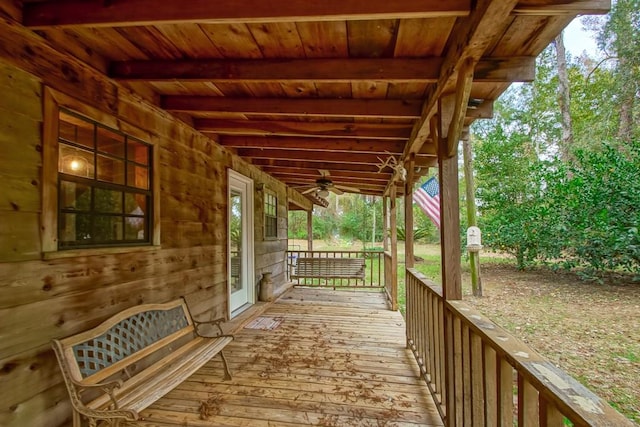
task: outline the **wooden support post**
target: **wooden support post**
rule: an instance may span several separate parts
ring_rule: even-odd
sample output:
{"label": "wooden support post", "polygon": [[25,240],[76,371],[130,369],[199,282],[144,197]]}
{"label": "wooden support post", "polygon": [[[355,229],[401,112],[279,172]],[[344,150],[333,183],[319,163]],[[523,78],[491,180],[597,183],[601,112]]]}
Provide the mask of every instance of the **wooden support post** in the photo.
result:
{"label": "wooden support post", "polygon": [[460,235],[458,173],[458,157],[439,158],[440,209],[441,259],[443,296],[445,300],[462,300],[461,273],[461,244]]}
{"label": "wooden support post", "polygon": [[405,228],[405,269],[413,268],[415,260],[414,255],[414,234],[413,229],[414,225],[413,210],[413,184],[414,178],[415,154],[411,153],[405,165],[407,172],[407,176],[405,186],[404,206]]}
{"label": "wooden support post", "polygon": [[383,248],[386,253],[389,249],[389,240],[388,242],[389,235],[389,226],[388,203],[388,197],[385,195],[382,200],[383,206],[382,204],[383,216]]}
{"label": "wooden support post", "polygon": [[312,206],[311,210],[307,211],[307,249],[310,251],[314,250],[313,249],[313,208]]}
{"label": "wooden support post", "polygon": [[397,248],[397,203],[396,186],[391,184],[390,193],[390,231],[391,235],[390,250],[392,256],[391,277],[392,284],[391,288],[392,310],[395,311],[398,309],[398,290],[397,267],[398,263]]}
{"label": "wooden support post", "polygon": [[[439,174],[441,254],[442,288],[445,309],[447,313],[447,300],[462,300],[461,271],[461,263],[458,172],[457,142],[460,137],[462,129],[460,116],[467,110],[460,107],[467,104],[469,91],[468,73],[465,66],[461,72],[465,77],[459,76],[456,95],[442,97],[439,102],[439,123],[438,152]],[[454,339],[459,331],[450,315],[445,314],[443,322],[445,341],[445,373],[447,389],[446,400],[446,426],[463,426],[463,409],[459,401],[463,393],[458,380],[462,375],[456,365],[456,343]]]}

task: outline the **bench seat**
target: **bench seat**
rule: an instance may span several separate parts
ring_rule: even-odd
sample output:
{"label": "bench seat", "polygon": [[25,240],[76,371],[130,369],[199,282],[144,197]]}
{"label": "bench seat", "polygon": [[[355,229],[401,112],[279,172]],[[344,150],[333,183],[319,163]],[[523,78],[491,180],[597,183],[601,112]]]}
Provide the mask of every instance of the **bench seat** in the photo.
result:
{"label": "bench seat", "polygon": [[[234,338],[227,336],[217,340],[199,337],[191,341],[186,345],[142,371],[128,380],[124,381],[122,386],[115,391],[114,395],[120,407],[139,412],[146,408],[175,388],[221,351]],[[87,404],[87,407],[98,410],[108,410],[112,402],[108,395],[103,395]]]}

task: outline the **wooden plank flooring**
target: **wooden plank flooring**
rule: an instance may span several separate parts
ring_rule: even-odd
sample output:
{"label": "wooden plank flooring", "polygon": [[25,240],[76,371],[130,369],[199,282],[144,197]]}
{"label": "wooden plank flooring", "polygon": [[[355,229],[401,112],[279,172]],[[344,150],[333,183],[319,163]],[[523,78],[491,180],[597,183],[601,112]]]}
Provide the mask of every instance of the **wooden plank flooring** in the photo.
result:
{"label": "wooden plank flooring", "polygon": [[443,426],[426,386],[419,378],[419,372],[410,352],[405,349],[404,321],[399,313],[387,310],[383,294],[358,291],[336,291],[325,289],[297,289],[290,290],[260,316],[283,319],[275,330],[241,329],[225,351],[234,379],[224,382],[220,358],[216,357],[181,385],[143,412],[144,421],[136,424],[142,426],[286,426],[305,425],[330,426]]}

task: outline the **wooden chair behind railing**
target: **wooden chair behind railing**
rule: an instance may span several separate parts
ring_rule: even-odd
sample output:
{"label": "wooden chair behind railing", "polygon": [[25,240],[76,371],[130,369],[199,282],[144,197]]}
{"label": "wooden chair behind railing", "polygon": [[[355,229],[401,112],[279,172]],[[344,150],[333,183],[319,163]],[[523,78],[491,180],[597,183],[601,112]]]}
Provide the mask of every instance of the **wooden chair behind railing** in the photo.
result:
{"label": "wooden chair behind railing", "polygon": [[584,426],[634,426],[631,422],[617,412],[606,402],[513,336],[462,301],[444,301],[440,288],[412,268],[406,271],[407,283],[407,342],[414,354],[442,417],[448,426],[504,426],[512,427],[517,420],[517,426],[563,426],[567,425]]}

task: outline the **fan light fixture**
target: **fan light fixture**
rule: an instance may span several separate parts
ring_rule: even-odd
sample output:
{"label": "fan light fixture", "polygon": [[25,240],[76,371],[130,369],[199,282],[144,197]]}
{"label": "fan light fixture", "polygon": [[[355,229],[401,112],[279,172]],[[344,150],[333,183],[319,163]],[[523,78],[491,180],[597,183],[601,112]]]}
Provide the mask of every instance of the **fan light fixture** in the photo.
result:
{"label": "fan light fixture", "polygon": [[319,197],[326,198],[329,196],[329,191],[326,189],[322,189],[318,190],[317,194]]}

